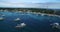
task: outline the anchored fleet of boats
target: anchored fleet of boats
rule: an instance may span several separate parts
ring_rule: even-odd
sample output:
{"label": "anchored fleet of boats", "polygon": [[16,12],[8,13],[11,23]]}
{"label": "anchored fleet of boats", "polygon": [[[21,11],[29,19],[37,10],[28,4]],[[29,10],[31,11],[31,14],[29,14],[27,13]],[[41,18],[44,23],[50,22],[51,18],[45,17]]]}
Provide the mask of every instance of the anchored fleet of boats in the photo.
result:
{"label": "anchored fleet of boats", "polygon": [[[60,29],[60,27],[59,23],[55,23],[51,24],[53,29],[54,28]],[[26,24],[24,23],[19,23],[21,24],[17,24],[16,28],[21,28],[26,26]],[[2,16],[1,18],[0,16],[0,21],[6,19],[4,18],[3,17],[4,16],[6,15],[0,15]],[[13,20],[15,21],[20,21],[21,19],[20,18],[16,18],[16,19]],[[41,14],[41,16],[47,15],[49,14],[45,14],[37,13],[37,15]],[[51,15],[52,14],[48,15],[51,16]],[[35,15],[35,12],[34,13]],[[53,14],[53,16],[54,16],[54,15]]]}
{"label": "anchored fleet of boats", "polygon": [[[21,24],[17,24],[16,28],[21,28],[26,26],[26,24],[24,23],[19,23]],[[13,21],[19,21],[20,19],[21,18],[17,18]],[[4,20],[5,19],[1,17],[0,20]]]}
{"label": "anchored fleet of boats", "polygon": [[[19,23],[21,24],[17,24],[16,28],[22,28],[26,26],[26,24],[24,23]],[[0,15],[2,16],[1,18],[0,16],[0,21],[5,20],[3,19],[6,19],[2,17],[5,16],[6,15]],[[16,19],[13,20],[15,21],[20,21],[21,19],[20,18],[16,18]]]}

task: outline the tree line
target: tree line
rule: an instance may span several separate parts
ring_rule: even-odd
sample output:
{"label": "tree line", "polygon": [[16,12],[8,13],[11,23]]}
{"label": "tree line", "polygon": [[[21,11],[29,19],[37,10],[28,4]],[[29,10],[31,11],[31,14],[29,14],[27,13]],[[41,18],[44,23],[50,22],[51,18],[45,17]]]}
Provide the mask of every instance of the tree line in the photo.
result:
{"label": "tree line", "polygon": [[39,13],[37,12],[44,13],[51,14],[55,14],[60,15],[60,10],[49,9],[37,8],[0,8],[0,10],[7,10],[12,12],[13,11],[24,11],[25,9],[25,13],[27,11],[35,12]]}

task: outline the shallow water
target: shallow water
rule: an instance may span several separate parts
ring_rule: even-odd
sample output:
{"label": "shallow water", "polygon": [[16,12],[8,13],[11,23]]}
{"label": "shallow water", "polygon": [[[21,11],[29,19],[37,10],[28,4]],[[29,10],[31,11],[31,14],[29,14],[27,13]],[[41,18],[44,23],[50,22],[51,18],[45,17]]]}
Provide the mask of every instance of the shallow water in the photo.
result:
{"label": "shallow water", "polygon": [[[54,31],[54,30],[51,26],[50,24],[55,22],[59,22],[60,24],[60,18],[58,17],[57,17],[53,16],[55,17],[51,16],[52,17],[45,15],[47,16],[36,15],[38,14],[27,13],[29,14],[26,13],[22,14],[24,13],[19,13],[15,12],[17,13],[13,12],[15,13],[9,12],[0,12],[0,14],[4,14],[5,15],[4,18],[6,18],[2,21],[0,21],[0,32],[60,32],[60,30],[58,30]],[[18,23],[19,25],[21,23],[25,23],[26,25],[26,27],[22,28],[17,28],[15,27]],[[17,18],[20,18],[21,20],[17,22],[13,22],[15,21],[13,20]],[[1,15],[0,17],[2,17]]]}

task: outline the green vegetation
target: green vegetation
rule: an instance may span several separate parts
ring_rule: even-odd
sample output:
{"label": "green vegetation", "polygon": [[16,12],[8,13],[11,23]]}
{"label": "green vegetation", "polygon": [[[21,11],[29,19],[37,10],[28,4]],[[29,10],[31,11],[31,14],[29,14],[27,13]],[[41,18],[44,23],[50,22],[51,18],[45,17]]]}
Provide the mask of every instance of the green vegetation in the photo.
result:
{"label": "green vegetation", "polygon": [[53,14],[57,14],[60,15],[59,12],[60,14],[60,11],[57,11],[56,9],[56,11],[52,9],[48,9],[36,8],[0,8],[0,10],[6,10],[11,12],[15,11],[14,12],[18,11],[27,12],[28,11],[33,12],[37,12],[38,14],[38,12],[42,13]]}

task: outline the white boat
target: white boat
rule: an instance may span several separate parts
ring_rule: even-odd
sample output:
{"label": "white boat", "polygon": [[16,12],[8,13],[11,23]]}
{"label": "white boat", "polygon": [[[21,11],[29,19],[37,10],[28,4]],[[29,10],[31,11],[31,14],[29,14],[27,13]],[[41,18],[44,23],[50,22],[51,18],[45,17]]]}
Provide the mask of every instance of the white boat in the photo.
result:
{"label": "white boat", "polygon": [[18,11],[21,12],[23,11]]}
{"label": "white boat", "polygon": [[21,18],[18,18],[14,19],[14,21],[19,21],[20,19]]}
{"label": "white boat", "polygon": [[44,16],[44,14],[41,14],[41,16]]}
{"label": "white boat", "polygon": [[5,19],[1,17],[0,20],[4,20]]}
{"label": "white boat", "polygon": [[55,28],[60,29],[60,27],[59,23],[54,23],[49,25],[52,25],[52,28]]}
{"label": "white boat", "polygon": [[19,24],[15,27],[17,28],[21,28],[26,26],[26,24],[24,23],[20,23],[22,24]]}

